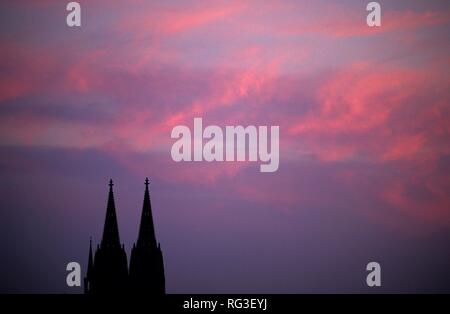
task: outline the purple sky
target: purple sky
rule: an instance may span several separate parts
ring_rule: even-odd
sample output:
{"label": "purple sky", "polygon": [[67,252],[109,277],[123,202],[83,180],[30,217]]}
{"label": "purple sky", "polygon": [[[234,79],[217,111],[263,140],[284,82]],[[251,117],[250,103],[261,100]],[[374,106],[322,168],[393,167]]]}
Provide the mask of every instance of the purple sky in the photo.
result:
{"label": "purple sky", "polygon": [[[126,1],[81,1],[82,25],[79,29],[66,27],[66,1],[30,1],[1,2],[0,7],[0,209],[0,292],[82,292],[65,286],[66,264],[74,260],[86,265],[90,235],[95,244],[100,241],[106,207],[108,180],[113,177],[121,240],[128,251],[136,239],[144,192],[144,178],[149,176],[154,219],[165,262],[167,293],[286,293],[309,292],[417,292],[450,291],[450,118],[450,5],[448,1],[382,1],[382,28],[367,28],[365,1]],[[183,124],[192,128],[194,117],[202,117],[204,125],[280,125],[280,167],[276,173],[261,173],[257,162],[174,163],[170,157],[172,127]],[[365,265],[373,260],[382,264],[382,289],[367,289]]]}

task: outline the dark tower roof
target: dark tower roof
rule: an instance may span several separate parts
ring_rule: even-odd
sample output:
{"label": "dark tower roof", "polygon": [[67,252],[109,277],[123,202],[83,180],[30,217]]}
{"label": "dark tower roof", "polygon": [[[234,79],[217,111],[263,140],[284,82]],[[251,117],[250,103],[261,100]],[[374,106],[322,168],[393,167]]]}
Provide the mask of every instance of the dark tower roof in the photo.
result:
{"label": "dark tower roof", "polygon": [[109,190],[107,209],[104,228],[103,235],[101,243],[101,247],[110,247],[108,248],[119,247],[120,249],[120,241],[116,214],[114,198],[113,191],[112,186],[113,188],[113,182],[111,178],[109,185],[110,189]]}
{"label": "dark tower roof", "polygon": [[149,190],[148,188],[149,182],[148,178],[146,178],[145,183],[146,188],[145,189],[144,199],[142,212],[139,233],[137,243],[138,248],[143,246],[156,247],[156,240],[154,226],[153,222],[151,205],[150,201]]}

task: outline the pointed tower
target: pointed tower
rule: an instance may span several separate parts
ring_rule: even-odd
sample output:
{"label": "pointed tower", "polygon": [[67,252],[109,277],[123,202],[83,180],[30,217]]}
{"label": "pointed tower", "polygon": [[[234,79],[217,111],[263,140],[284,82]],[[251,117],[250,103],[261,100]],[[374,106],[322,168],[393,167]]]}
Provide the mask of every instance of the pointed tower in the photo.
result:
{"label": "pointed tower", "polygon": [[94,269],[92,253],[92,238],[90,238],[90,242],[89,253],[87,271],[86,276],[84,279],[84,292],[85,294],[89,294],[91,293],[93,289],[92,285],[94,276]]}
{"label": "pointed tower", "polygon": [[[97,248],[91,270],[91,274],[89,274],[89,263],[88,268],[87,280],[88,286],[87,291],[92,294],[113,293],[119,293],[127,290],[128,278],[127,259],[124,247],[120,242],[113,190],[113,183],[110,179],[109,188],[109,192],[105,222],[102,239],[100,244]],[[85,289],[86,291],[86,282]]]}
{"label": "pointed tower", "polygon": [[139,232],[137,241],[133,246],[130,259],[130,287],[131,291],[138,293],[154,295],[160,295],[165,294],[165,279],[162,252],[159,243],[157,245],[152,215],[152,211],[149,192],[149,181],[146,177],[145,184],[145,191]]}
{"label": "pointed tower", "polygon": [[110,186],[109,192],[106,215],[105,220],[103,235],[101,243],[101,248],[111,248],[120,247],[120,243],[118,227],[115,206],[113,190],[112,188],[114,184],[110,179],[109,188]]}

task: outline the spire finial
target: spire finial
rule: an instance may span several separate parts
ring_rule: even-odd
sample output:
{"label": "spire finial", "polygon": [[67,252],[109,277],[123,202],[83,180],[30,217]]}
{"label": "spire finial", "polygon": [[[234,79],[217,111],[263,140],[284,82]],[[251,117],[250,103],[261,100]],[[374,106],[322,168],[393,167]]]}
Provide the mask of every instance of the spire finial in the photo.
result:
{"label": "spire finial", "polygon": [[103,234],[101,242],[101,246],[102,248],[106,246],[111,247],[120,247],[120,241],[117,221],[113,189],[113,181],[114,180],[110,179],[109,186],[109,191],[107,205],[105,220],[105,226],[104,224]]}
{"label": "spire finial", "polygon": [[154,228],[152,214],[150,199],[149,187],[149,178],[145,178],[145,184],[146,188],[145,189],[143,205],[140,225],[138,239],[136,243],[136,247],[140,247],[144,245],[145,246],[156,247],[156,244]]}

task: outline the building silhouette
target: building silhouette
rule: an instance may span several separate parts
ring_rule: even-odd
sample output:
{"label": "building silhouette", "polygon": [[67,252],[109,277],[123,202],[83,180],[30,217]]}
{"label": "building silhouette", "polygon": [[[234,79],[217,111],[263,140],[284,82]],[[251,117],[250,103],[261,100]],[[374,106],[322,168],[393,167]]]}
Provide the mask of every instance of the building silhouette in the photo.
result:
{"label": "building silhouette", "polygon": [[93,256],[92,251],[92,239],[90,243],[87,272],[84,281],[84,293],[89,294],[122,293],[145,294],[154,296],[165,294],[165,281],[163,259],[160,245],[156,240],[148,185],[150,181],[146,177],[145,184],[145,192],[140,225],[137,242],[133,246],[131,253],[129,270],[128,271],[127,256],[123,244],[120,244],[120,240],[113,193],[113,183],[110,179],[109,188],[109,192],[105,222],[102,239]]}
{"label": "building silhouette", "polygon": [[156,242],[150,199],[148,187],[149,182],[147,177],[145,183],[146,187],[145,190],[143,206],[139,231],[137,242],[133,246],[130,258],[130,267],[129,271],[130,287],[131,291],[139,293],[161,294],[165,294],[165,282],[164,273],[162,252],[160,248],[160,244]]}

